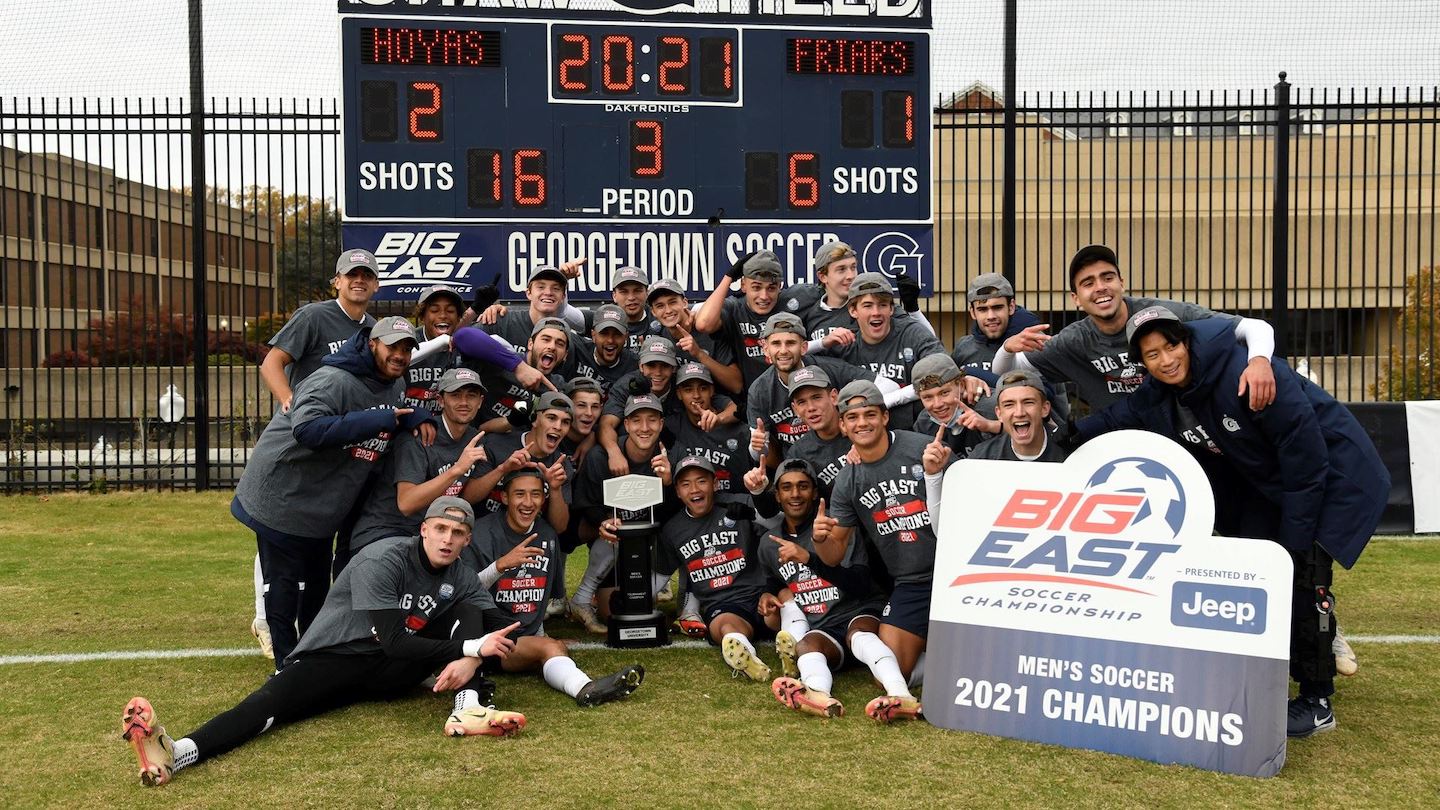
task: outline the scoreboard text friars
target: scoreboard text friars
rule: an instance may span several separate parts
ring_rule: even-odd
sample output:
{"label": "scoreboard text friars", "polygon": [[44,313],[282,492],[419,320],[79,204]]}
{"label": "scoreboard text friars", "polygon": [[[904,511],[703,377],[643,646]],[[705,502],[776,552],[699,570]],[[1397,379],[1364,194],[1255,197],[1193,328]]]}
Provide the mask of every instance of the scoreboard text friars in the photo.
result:
{"label": "scoreboard text friars", "polygon": [[[928,10],[914,0],[655,3],[632,0],[585,4],[609,10],[573,10],[560,1],[542,14],[496,2],[340,0],[346,169],[342,203],[345,244],[384,254],[381,297],[409,297],[405,291],[439,281],[465,286],[486,282],[500,271],[514,293],[530,267],[588,255],[610,267],[631,263],[704,294],[733,258],[758,246],[787,248],[793,283],[809,280],[808,254],[796,249],[837,235],[861,249],[882,236],[914,245],[903,262],[880,250],[885,265],[861,269],[919,274],[923,290],[931,289],[932,239]],[[604,295],[607,287],[583,280],[576,293]]]}

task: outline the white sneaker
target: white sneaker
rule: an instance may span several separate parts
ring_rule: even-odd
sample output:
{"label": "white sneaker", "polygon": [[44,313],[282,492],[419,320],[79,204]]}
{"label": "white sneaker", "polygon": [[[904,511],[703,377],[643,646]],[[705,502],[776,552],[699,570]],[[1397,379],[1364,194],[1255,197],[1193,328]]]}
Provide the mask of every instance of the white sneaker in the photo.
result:
{"label": "white sneaker", "polygon": [[545,619],[554,618],[565,614],[567,610],[567,600],[563,598],[557,597],[549,600],[545,613]]}
{"label": "white sneaker", "polygon": [[1334,656],[1337,673],[1343,676],[1354,676],[1358,671],[1358,659],[1353,649],[1345,638],[1341,629],[1337,626],[1336,633],[1332,642],[1332,652]]}
{"label": "white sneaker", "polygon": [[262,653],[266,658],[274,659],[273,644],[267,621],[263,618],[259,617],[255,617],[252,621],[250,628],[252,634],[258,641]]}
{"label": "white sneaker", "polygon": [[604,634],[608,632],[607,626],[600,621],[594,607],[590,604],[571,599],[568,603],[568,612],[571,618],[582,624],[587,631],[598,634]]}

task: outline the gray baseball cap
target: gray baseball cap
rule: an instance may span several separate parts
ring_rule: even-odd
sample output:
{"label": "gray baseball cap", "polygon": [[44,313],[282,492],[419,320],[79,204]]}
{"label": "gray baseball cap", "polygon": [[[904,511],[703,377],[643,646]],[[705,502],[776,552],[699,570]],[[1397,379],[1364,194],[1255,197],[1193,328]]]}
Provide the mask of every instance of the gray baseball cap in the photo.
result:
{"label": "gray baseball cap", "polygon": [[825,370],[819,366],[804,366],[790,373],[788,388],[789,395],[793,398],[797,392],[803,388],[812,387],[828,390],[833,388],[833,384]]}
{"label": "gray baseball cap", "polygon": [[935,388],[964,376],[964,371],[958,367],[952,357],[941,352],[936,352],[921,358],[912,368],[911,377],[914,388],[918,392]]}
{"label": "gray baseball cap", "polygon": [[678,386],[688,381],[695,380],[701,380],[713,385],[714,381],[711,373],[702,363],[691,361],[680,366],[676,374],[675,383]]}
{"label": "gray baseball cap", "polygon": [[558,329],[565,335],[568,341],[570,334],[569,325],[563,319],[556,317],[543,317],[532,326],[531,337],[535,336],[545,329]]}
{"label": "gray baseball cap", "polygon": [[642,365],[648,362],[663,362],[673,366],[679,365],[673,341],[661,336],[649,336],[643,341],[639,354],[639,361]]}
{"label": "gray baseball cap", "polygon": [[673,294],[685,299],[686,295],[684,287],[675,280],[670,278],[660,278],[651,283],[647,296],[647,303],[652,302],[657,295],[668,294]]}
{"label": "gray baseball cap", "polygon": [[1013,299],[1015,295],[1013,285],[1000,273],[986,273],[977,276],[971,280],[967,288],[967,304],[988,300],[995,297],[1003,297]]}
{"label": "gray baseball cap", "polygon": [[888,410],[885,404],[884,396],[873,382],[866,380],[856,380],[849,383],[840,391],[838,401],[838,410],[842,414],[854,409],[873,405]]}
{"label": "gray baseball cap", "polygon": [[765,322],[762,328],[761,338],[765,339],[777,333],[791,333],[800,336],[802,340],[808,338],[802,318],[792,313],[782,312],[771,315]]}
{"label": "gray baseball cap", "polygon": [[837,261],[857,255],[854,249],[847,243],[840,241],[828,241],[820,246],[813,258],[813,268],[817,273]]}
{"label": "gray baseball cap", "polygon": [[758,252],[744,263],[742,269],[743,277],[747,278],[780,283],[784,271],[776,254],[768,250],[763,250]]}
{"label": "gray baseball cap", "polygon": [[433,285],[423,288],[420,292],[418,300],[418,305],[422,307],[426,306],[431,299],[438,295],[446,295],[454,299],[458,308],[462,310],[465,308],[466,304],[465,300],[456,289],[447,285]]}
{"label": "gray baseball cap", "polygon": [[1180,322],[1179,317],[1168,308],[1161,306],[1151,306],[1140,310],[1131,315],[1125,324],[1127,342],[1130,346],[1131,357],[1138,359],[1139,355],[1138,347],[1135,346],[1136,339],[1151,330],[1153,324],[1165,321]]}
{"label": "gray baseball cap", "polygon": [[363,269],[378,277],[379,273],[378,263],[375,257],[370,251],[357,248],[343,250],[337,259],[335,267],[335,275],[340,276],[345,275],[357,268]]}
{"label": "gray baseball cap", "polygon": [[805,474],[815,483],[819,484],[819,478],[813,465],[805,459],[794,457],[781,460],[775,471],[772,487],[778,488],[781,476],[793,472],[801,472]]}
{"label": "gray baseball cap", "polygon": [[652,410],[663,415],[663,406],[658,398],[651,394],[631,395],[626,401],[623,416],[627,417],[641,410]]}
{"label": "gray baseball cap", "polygon": [[1029,370],[1017,369],[1006,373],[1000,377],[999,383],[994,392],[997,401],[1002,392],[1009,389],[1021,387],[1030,387],[1038,391],[1042,397],[1048,400],[1048,395],[1043,378],[1038,374]]}
{"label": "gray baseball cap", "polygon": [[892,287],[883,274],[876,272],[867,272],[857,275],[849,290],[847,297],[847,304],[855,301],[863,295],[883,295],[893,300],[894,294]]}
{"label": "gray baseball cap", "polygon": [[714,465],[709,460],[697,455],[686,455],[678,461],[673,471],[674,478],[678,478],[681,473],[690,468],[699,468],[713,475],[716,471]]}
{"label": "gray baseball cap", "polygon": [[650,283],[648,273],[640,268],[629,266],[623,266],[612,271],[610,278],[610,287],[612,291],[624,283],[632,282],[640,284],[644,287],[648,287]]}
{"label": "gray baseball cap", "polygon": [[566,382],[564,386],[564,390],[567,396],[571,397],[572,401],[577,392],[585,391],[603,395],[603,391],[599,382],[588,376],[579,375]]}
{"label": "gray baseball cap", "polygon": [[440,378],[437,384],[438,390],[442,393],[448,393],[458,391],[470,385],[479,388],[483,394],[486,390],[478,372],[468,368],[453,368],[446,371]]}
{"label": "gray baseball cap", "polygon": [[558,268],[551,266],[539,266],[532,269],[527,279],[527,286],[537,280],[544,279],[550,279],[558,282],[563,286],[568,285],[568,280],[565,276]]}
{"label": "gray baseball cap", "polygon": [[623,310],[615,304],[607,304],[596,308],[594,315],[593,330],[597,333],[604,329],[613,329],[623,333],[628,334],[627,318]]}
{"label": "gray baseball cap", "polygon": [[573,415],[574,411],[573,402],[564,394],[554,391],[547,391],[535,400],[533,413],[537,415],[547,410],[560,410]]}
{"label": "gray baseball cap", "polygon": [[418,346],[419,341],[410,322],[402,316],[391,316],[381,320],[372,327],[369,335],[370,339],[377,339],[386,345],[392,346],[406,339],[410,340]]}
{"label": "gray baseball cap", "polygon": [[475,520],[473,509],[469,503],[461,498],[450,496],[441,496],[433,501],[427,509],[424,519],[442,518],[459,522],[469,528],[473,528]]}

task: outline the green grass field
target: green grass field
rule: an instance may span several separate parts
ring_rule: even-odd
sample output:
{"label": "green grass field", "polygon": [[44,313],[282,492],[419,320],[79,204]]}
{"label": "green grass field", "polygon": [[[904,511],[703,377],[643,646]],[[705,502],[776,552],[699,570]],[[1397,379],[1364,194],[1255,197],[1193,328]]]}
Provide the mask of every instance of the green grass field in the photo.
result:
{"label": "green grass field", "polygon": [[[645,686],[626,702],[583,711],[535,677],[501,676],[499,704],[526,713],[530,727],[516,739],[448,739],[439,734],[450,701],[421,692],[395,703],[357,706],[264,735],[252,744],[189,771],[158,791],[139,786],[129,748],[118,738],[118,716],[127,699],[139,693],[152,698],[162,722],[179,737],[260,685],[270,667],[260,656],[0,665],[0,700],[8,730],[0,744],[0,806],[121,806],[149,800],[169,806],[508,806],[512,807],[683,806],[938,806],[970,801],[981,805],[1386,807],[1440,805],[1440,696],[1431,681],[1440,664],[1440,645],[1359,643],[1361,674],[1339,683],[1337,731],[1290,745],[1287,766],[1277,779],[1257,780],[909,724],[877,727],[859,711],[876,690],[857,672],[840,675],[835,689],[851,716],[828,722],[789,713],[760,684],[732,679],[716,652],[706,649],[575,652],[577,663],[594,675],[638,659],[649,671]],[[227,514],[228,494],[132,494],[0,498],[0,655],[250,646],[252,537]],[[1373,543],[1357,571],[1338,573],[1336,587],[1345,629],[1350,636],[1434,635],[1440,616],[1440,542],[1382,538]],[[551,627],[555,635],[578,636],[570,622]],[[571,586],[578,582],[579,557],[571,560]]]}

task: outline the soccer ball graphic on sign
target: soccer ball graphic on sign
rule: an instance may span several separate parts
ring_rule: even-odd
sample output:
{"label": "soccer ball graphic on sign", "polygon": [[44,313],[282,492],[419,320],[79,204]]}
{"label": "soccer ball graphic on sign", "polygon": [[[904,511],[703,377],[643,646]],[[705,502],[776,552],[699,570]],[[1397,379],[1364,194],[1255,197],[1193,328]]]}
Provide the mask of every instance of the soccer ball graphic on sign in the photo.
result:
{"label": "soccer ball graphic on sign", "polygon": [[1134,531],[1139,535],[1174,538],[1183,526],[1186,509],[1186,496],[1177,476],[1163,464],[1148,458],[1131,457],[1116,460],[1099,467],[1086,484],[1086,490],[1110,493],[1132,493],[1145,495],[1145,501],[1140,507],[1132,524]]}

